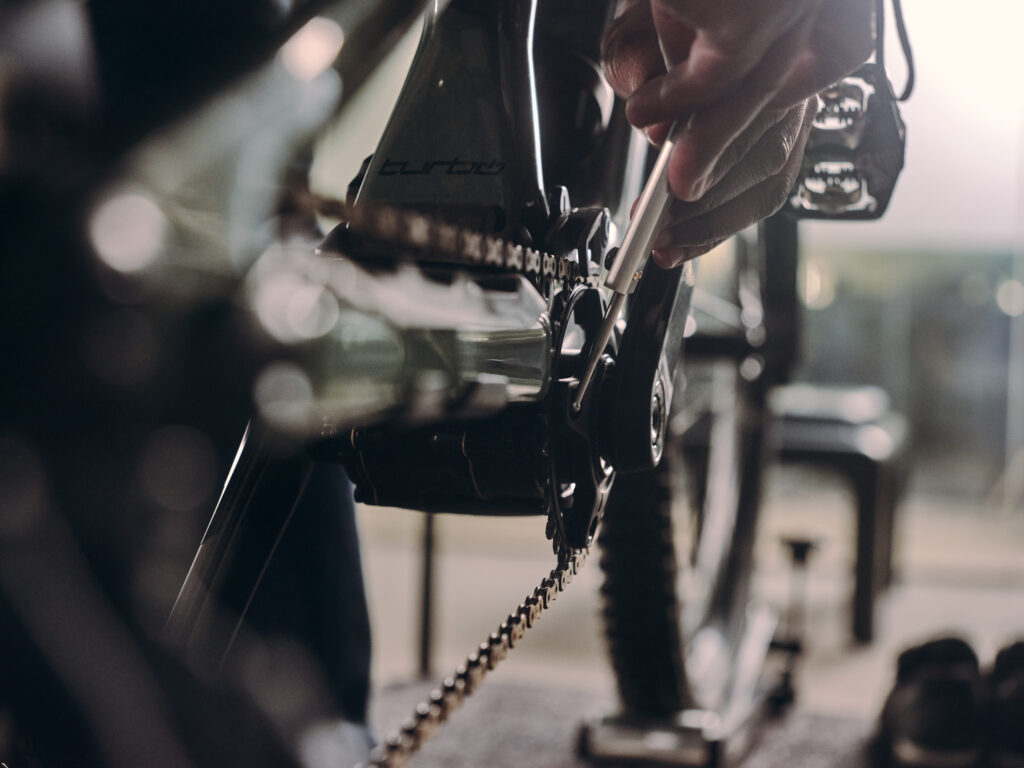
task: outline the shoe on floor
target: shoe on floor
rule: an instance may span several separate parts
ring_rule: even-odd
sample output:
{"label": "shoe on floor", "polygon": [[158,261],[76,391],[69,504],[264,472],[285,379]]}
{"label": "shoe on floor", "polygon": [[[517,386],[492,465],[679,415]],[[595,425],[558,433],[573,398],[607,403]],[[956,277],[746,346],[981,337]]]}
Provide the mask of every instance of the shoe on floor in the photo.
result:
{"label": "shoe on floor", "polygon": [[884,706],[875,745],[879,761],[894,768],[974,768],[979,765],[983,749],[984,687],[976,654],[967,643],[958,638],[942,638],[904,651],[898,659],[896,683]]}
{"label": "shoe on floor", "polygon": [[1004,648],[998,653],[989,678],[989,708],[990,740],[989,763],[992,768],[1024,768],[1024,639]]}

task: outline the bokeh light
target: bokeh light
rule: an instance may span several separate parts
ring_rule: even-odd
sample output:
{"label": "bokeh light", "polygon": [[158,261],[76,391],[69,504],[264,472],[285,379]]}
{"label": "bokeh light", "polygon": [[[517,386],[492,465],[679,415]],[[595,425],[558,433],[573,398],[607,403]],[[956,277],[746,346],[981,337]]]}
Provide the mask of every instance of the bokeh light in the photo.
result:
{"label": "bokeh light", "polygon": [[1001,311],[1010,317],[1018,317],[1024,314],[1024,283],[1016,279],[1008,279],[1001,282],[996,291],[996,302]]}
{"label": "bokeh light", "polygon": [[322,17],[315,17],[294,34],[282,48],[280,54],[282,64],[289,73],[300,80],[312,80],[328,68],[337,56],[344,42],[344,34],[342,28],[333,20]]}
{"label": "bokeh light", "polygon": [[168,228],[167,219],[154,200],[142,193],[128,192],[113,195],[104,200],[94,211],[88,223],[89,236],[94,250],[103,263],[119,272],[130,273],[138,272],[152,265],[160,254],[165,241]]}
{"label": "bokeh light", "polygon": [[282,361],[270,364],[258,376],[254,389],[254,398],[258,412],[265,421],[273,426],[284,429],[292,429],[304,423],[308,417],[313,403],[313,387],[307,375],[297,364]]}

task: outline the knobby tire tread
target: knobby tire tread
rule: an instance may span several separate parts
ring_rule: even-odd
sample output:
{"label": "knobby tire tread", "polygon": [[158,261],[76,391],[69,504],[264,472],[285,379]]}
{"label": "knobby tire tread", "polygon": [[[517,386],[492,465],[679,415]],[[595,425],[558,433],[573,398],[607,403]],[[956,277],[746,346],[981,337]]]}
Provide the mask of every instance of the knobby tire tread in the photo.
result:
{"label": "knobby tire tread", "polygon": [[606,510],[599,539],[600,565],[603,572],[602,609],[607,644],[618,687],[624,715],[643,719],[669,717],[689,704],[682,650],[680,611],[676,585],[678,569],[673,534],[671,494],[669,471],[663,462],[659,468],[645,472],[617,476]]}

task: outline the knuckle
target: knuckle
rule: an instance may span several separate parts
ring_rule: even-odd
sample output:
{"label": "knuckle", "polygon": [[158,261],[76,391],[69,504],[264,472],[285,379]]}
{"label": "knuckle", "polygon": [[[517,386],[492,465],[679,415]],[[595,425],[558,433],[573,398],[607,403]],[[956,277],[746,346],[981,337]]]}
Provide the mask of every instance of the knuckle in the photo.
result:
{"label": "knuckle", "polygon": [[734,140],[728,144],[722,153],[716,165],[716,172],[719,167],[731,168],[743,159],[744,149],[740,144],[738,140]]}
{"label": "knuckle", "polygon": [[713,241],[722,235],[717,228],[713,216],[706,215],[700,218],[689,221],[685,227],[685,237],[681,238],[682,242],[679,244],[688,248],[700,246]]}
{"label": "knuckle", "polygon": [[767,218],[782,209],[788,199],[790,190],[792,186],[792,180],[788,174],[783,174],[768,185],[761,199],[761,216],[758,218]]}
{"label": "knuckle", "polygon": [[762,158],[762,169],[764,177],[768,178],[776,175],[784,169],[792,152],[793,144],[787,135],[781,135],[773,138],[765,152]]}

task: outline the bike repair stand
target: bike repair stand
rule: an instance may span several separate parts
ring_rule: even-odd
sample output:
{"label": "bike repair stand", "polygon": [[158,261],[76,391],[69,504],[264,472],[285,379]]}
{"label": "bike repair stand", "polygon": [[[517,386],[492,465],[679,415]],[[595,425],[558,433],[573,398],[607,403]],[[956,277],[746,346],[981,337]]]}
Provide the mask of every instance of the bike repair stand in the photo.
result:
{"label": "bike repair stand", "polygon": [[[580,732],[579,753],[591,763],[652,764],[693,768],[722,768],[739,760],[751,748],[761,723],[768,718],[779,716],[795,699],[794,678],[796,663],[804,648],[803,642],[808,558],[816,546],[814,542],[797,539],[783,539],[791,559],[789,602],[778,630],[775,612],[763,604],[753,607],[748,611],[746,629],[735,657],[735,674],[726,705],[719,711],[695,708],[682,711],[673,720],[652,722],[634,719],[623,715],[607,717],[585,724]],[[780,664],[769,664],[769,653],[774,653]]]}
{"label": "bike repair stand", "polygon": [[[739,469],[704,464],[707,480],[700,493],[703,512],[698,552],[709,542],[729,542],[727,551],[709,545],[704,569],[698,553],[695,580],[709,584],[696,614],[701,617],[687,645],[693,701],[712,704],[688,708],[669,717],[639,718],[629,712],[585,724],[580,733],[579,754],[596,763],[634,764],[638,763],[717,768],[733,762],[748,750],[763,720],[778,713],[794,700],[793,678],[796,659],[801,652],[805,573],[812,542],[786,541],[792,565],[792,590],[781,628],[775,611],[751,599],[748,590],[760,504],[767,388],[787,379],[795,357],[799,320],[796,287],[797,244],[796,221],[780,214],[763,223],[757,243],[738,238],[736,290],[740,322],[726,327],[695,318],[698,331],[686,340],[686,357],[719,364],[723,370],[742,371],[755,361],[755,375],[743,374],[735,381],[735,398],[718,412],[707,414],[710,426],[702,436],[699,429],[688,429],[682,439],[708,462],[712,429],[740,445],[723,453],[746,456]],[[736,498],[720,504],[712,497],[716,494]],[[774,269],[761,272],[760,264],[772,263]],[[696,295],[693,308],[700,312]]]}

